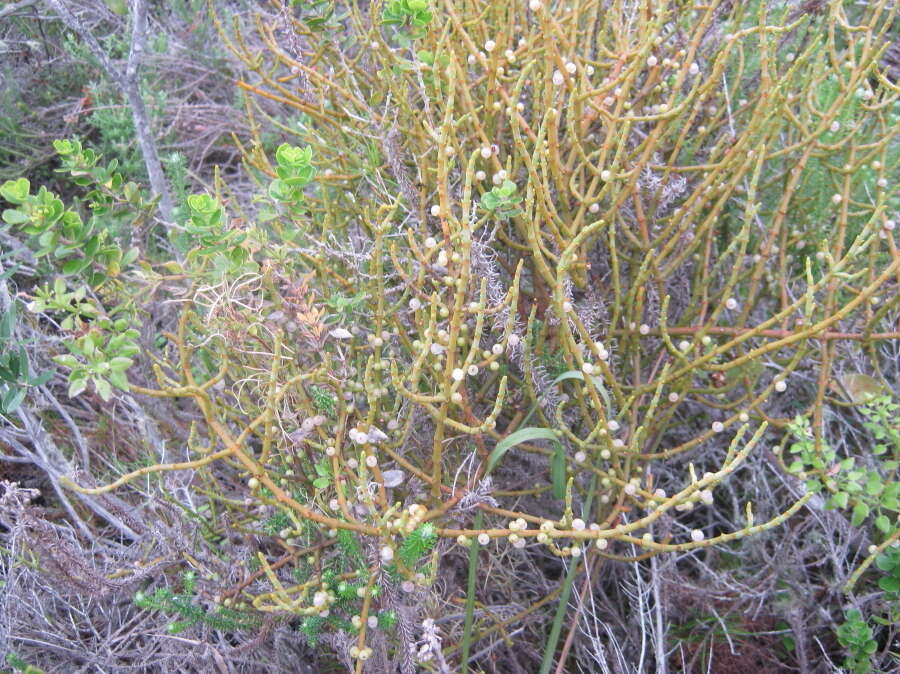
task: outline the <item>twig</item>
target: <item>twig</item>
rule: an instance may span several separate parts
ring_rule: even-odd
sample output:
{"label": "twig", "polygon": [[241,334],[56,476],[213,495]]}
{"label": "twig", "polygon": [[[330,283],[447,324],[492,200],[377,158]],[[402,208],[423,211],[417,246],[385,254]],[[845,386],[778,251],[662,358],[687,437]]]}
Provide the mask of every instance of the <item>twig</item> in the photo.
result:
{"label": "twig", "polygon": [[86,44],[112,81],[122,89],[128,99],[153,194],[159,198],[159,207],[165,222],[172,222],[173,203],[159,157],[156,142],[151,132],[150,122],[145,103],[141,94],[138,74],[147,39],[147,0],[132,0],[132,13],[133,17],[132,36],[129,54],[124,73],[115,67],[95,37],[69,9],[62,0],[48,0],[66,26],[75,32]]}

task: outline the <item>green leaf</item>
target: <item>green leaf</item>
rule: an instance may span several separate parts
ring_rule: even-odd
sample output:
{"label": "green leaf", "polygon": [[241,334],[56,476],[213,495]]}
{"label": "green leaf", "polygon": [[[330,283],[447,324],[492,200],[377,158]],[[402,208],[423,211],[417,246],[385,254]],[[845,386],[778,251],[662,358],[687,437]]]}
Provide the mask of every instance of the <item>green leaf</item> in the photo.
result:
{"label": "green leaf", "polygon": [[78,142],[66,139],[54,140],[53,145],[56,152],[60,155],[65,156],[80,151],[80,146]]}
{"label": "green leaf", "polygon": [[4,341],[9,340],[12,335],[15,322],[15,303],[12,303],[9,310],[0,317],[0,341]]}
{"label": "green leaf", "polygon": [[553,494],[556,499],[561,500],[565,498],[567,477],[566,472],[566,459],[565,452],[562,446],[558,445],[553,455],[551,462],[551,482],[553,490]]}
{"label": "green leaf", "polygon": [[496,195],[491,192],[488,192],[483,195],[481,199],[481,206],[487,210],[492,211],[496,209],[500,203],[500,199]]}
{"label": "green leaf", "polygon": [[887,576],[879,579],[878,585],[883,591],[887,592],[896,593],[900,592],[900,578],[893,576]]}
{"label": "green leaf", "polygon": [[312,157],[312,147],[301,148],[284,143],[277,148],[275,156],[278,164],[284,167],[297,168],[310,165]]}
{"label": "green leaf", "polygon": [[109,361],[110,369],[115,372],[122,372],[132,366],[134,361],[130,358],[124,357],[115,357]]}
{"label": "green leaf", "polygon": [[876,557],[875,563],[878,568],[883,571],[891,571],[894,569],[896,562],[889,553],[884,552]]}
{"label": "green leaf", "polygon": [[15,225],[23,224],[31,221],[30,216],[23,212],[15,209],[7,209],[2,212],[2,220],[8,224]]}
{"label": "green leaf", "polygon": [[68,393],[69,397],[74,398],[84,391],[87,387],[87,377],[82,373],[80,377],[70,378]]}
{"label": "green leaf", "polygon": [[30,182],[24,178],[6,181],[0,188],[0,195],[9,202],[17,205],[23,203],[29,195],[30,189]]}
{"label": "green leaf", "polygon": [[59,364],[74,370],[74,369],[78,367],[79,363],[78,359],[74,355],[68,354],[64,354],[53,357],[54,361]]}
{"label": "green leaf", "polygon": [[62,265],[63,274],[70,275],[78,274],[91,264],[91,259],[77,258],[75,259],[69,260]]}
{"label": "green leaf", "polygon": [[489,475],[509,449],[516,445],[527,442],[540,439],[550,440],[558,443],[558,438],[554,432],[548,429],[533,427],[527,427],[518,430],[507,436],[497,443],[494,449],[488,457],[487,467],[485,472],[485,476]]}
{"label": "green leaf", "polygon": [[865,519],[869,515],[870,509],[866,503],[859,502],[854,507],[851,521],[851,525],[856,527],[860,526]]}
{"label": "green leaf", "polygon": [[831,501],[834,506],[838,508],[845,508],[848,504],[849,494],[845,492],[839,492],[832,497]]}
{"label": "green leaf", "polygon": [[112,396],[112,386],[108,380],[94,377],[93,380],[96,390],[104,402],[108,402]]}
{"label": "green leaf", "polygon": [[884,485],[879,475],[872,471],[868,476],[865,489],[867,494],[871,496],[875,496],[881,493],[884,489]]}
{"label": "green leaf", "polygon": [[130,390],[129,382],[123,372],[119,371],[110,371],[107,376],[111,384],[117,388],[124,391]]}
{"label": "green leaf", "polygon": [[313,486],[319,489],[323,489],[328,487],[331,483],[330,478],[326,477],[319,477],[313,481]]}
{"label": "green leaf", "polygon": [[0,281],[6,280],[8,278],[12,277],[19,269],[21,265],[13,265],[3,271],[0,275]]}
{"label": "green leaf", "polygon": [[41,374],[37,377],[29,378],[28,382],[30,386],[37,387],[42,386],[48,382],[56,373],[54,370],[50,370]]}
{"label": "green leaf", "polygon": [[509,180],[504,180],[503,184],[496,189],[498,194],[503,197],[511,197],[516,191],[516,184]]}
{"label": "green leaf", "polygon": [[121,266],[126,266],[130,264],[135,261],[138,257],[139,253],[139,249],[136,247],[132,247],[124,253],[121,262]]}
{"label": "green leaf", "polygon": [[876,527],[883,533],[887,535],[891,533],[891,527],[889,518],[885,515],[880,515],[875,519],[874,523]]}
{"label": "green leaf", "polygon": [[21,388],[16,387],[7,391],[2,400],[2,411],[6,414],[11,414],[15,412],[21,404],[27,393],[27,389],[23,387]]}

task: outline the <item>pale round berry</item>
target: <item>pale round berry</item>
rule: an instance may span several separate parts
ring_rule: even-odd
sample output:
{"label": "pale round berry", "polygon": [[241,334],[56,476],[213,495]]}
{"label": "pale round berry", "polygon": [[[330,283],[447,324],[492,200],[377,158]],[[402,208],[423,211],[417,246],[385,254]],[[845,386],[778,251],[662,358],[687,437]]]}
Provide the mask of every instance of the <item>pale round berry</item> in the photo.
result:
{"label": "pale round berry", "polygon": [[490,541],[490,536],[486,533],[480,533],[477,539],[479,544],[483,546],[487,545]]}
{"label": "pale round berry", "polygon": [[700,542],[704,540],[705,536],[703,531],[696,529],[691,531],[691,537],[692,541],[696,542]]}
{"label": "pale round berry", "polygon": [[777,392],[783,392],[786,390],[787,386],[786,382],[782,380],[778,380],[780,381],[776,381],[774,387]]}

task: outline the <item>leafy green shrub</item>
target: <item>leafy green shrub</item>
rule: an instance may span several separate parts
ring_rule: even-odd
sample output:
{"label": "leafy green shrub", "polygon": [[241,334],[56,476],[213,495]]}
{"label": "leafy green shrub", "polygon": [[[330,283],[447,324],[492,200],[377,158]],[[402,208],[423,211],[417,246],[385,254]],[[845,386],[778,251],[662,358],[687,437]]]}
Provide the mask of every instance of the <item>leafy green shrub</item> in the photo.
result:
{"label": "leafy green shrub", "polygon": [[[16,338],[15,331],[17,320],[17,304],[13,301],[5,311],[0,311],[0,414],[13,415],[26,397],[29,388],[44,385],[56,373],[49,371],[36,375],[32,374],[28,355],[24,343]],[[0,275],[0,283],[16,269],[14,268]]]}
{"label": "leafy green shrub", "polygon": [[[818,453],[808,419],[798,416],[788,428],[797,440],[790,448],[790,453],[800,455],[788,468],[792,471],[807,471],[817,475],[806,481],[806,488],[814,494],[825,490],[831,494],[826,507],[842,509],[852,507],[851,525],[858,528],[870,514],[875,513],[874,525],[883,534],[889,536],[896,531],[895,521],[900,507],[900,484],[895,480],[900,454],[900,438],[895,427],[895,413],[900,407],[887,396],[880,396],[862,406],[861,411],[868,420],[862,425],[873,434],[876,444],[869,451],[873,457],[881,457],[872,468],[855,465],[863,458],[851,456],[838,460],[837,453],[822,441]],[[888,440],[892,446],[888,457],[888,444]],[[827,476],[824,480],[820,477],[824,472]]]}
{"label": "leafy green shrub", "polygon": [[840,644],[847,649],[848,656],[844,662],[845,667],[854,674],[865,674],[871,671],[870,657],[877,649],[877,643],[873,638],[873,633],[871,628],[864,619],[860,611],[852,608],[846,615],[846,621],[838,628],[837,633]]}

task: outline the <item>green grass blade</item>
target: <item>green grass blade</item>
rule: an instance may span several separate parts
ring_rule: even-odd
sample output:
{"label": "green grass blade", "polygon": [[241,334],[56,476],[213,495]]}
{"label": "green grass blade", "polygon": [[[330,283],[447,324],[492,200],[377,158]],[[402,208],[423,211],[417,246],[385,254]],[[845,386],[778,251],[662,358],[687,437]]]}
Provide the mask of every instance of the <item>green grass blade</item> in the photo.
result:
{"label": "green grass blade", "polygon": [[[478,544],[473,540],[469,549],[469,564],[464,619],[464,631],[461,645],[462,649],[460,670],[461,674],[467,674],[472,635],[475,595],[475,589],[478,561]],[[478,529],[482,528],[483,512],[478,510],[475,517],[473,528]]]}
{"label": "green grass blade", "polygon": [[[569,599],[574,581],[579,569],[579,563],[587,559],[587,554],[584,554],[571,564],[564,579],[557,609],[546,644],[539,674],[548,674],[553,664],[556,648],[561,632],[564,619],[567,613]],[[591,508],[592,499],[596,489],[597,478],[593,475],[587,498],[582,509],[582,517],[588,518]]]}

